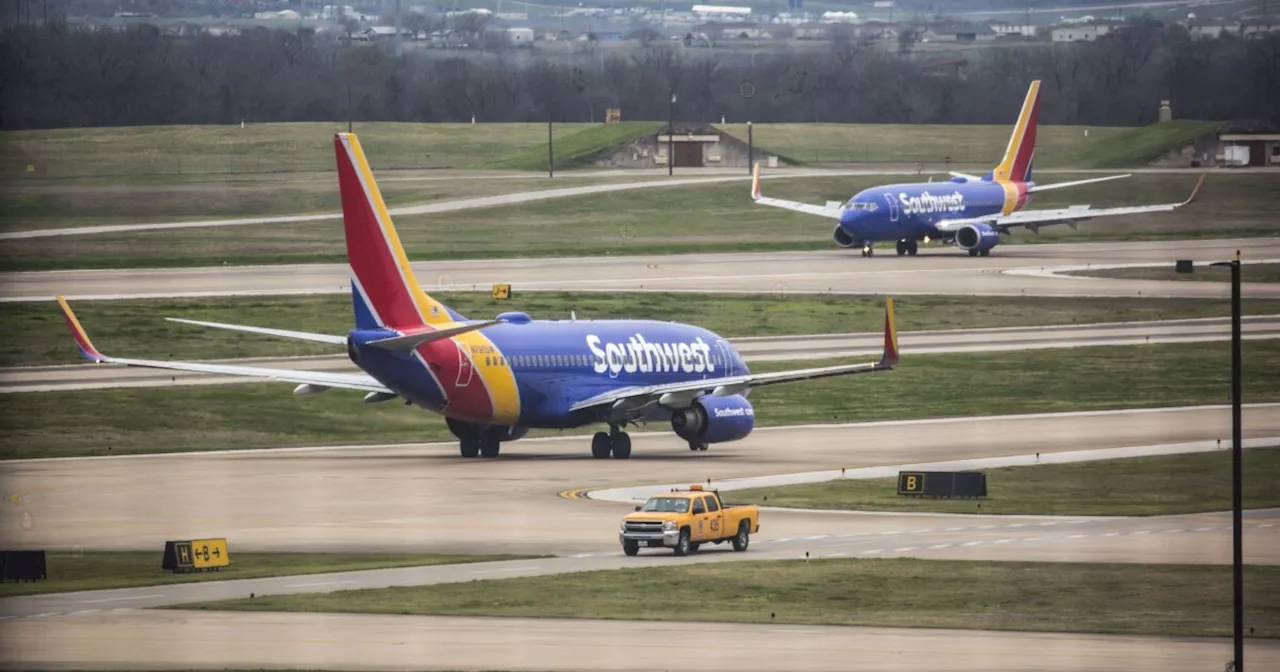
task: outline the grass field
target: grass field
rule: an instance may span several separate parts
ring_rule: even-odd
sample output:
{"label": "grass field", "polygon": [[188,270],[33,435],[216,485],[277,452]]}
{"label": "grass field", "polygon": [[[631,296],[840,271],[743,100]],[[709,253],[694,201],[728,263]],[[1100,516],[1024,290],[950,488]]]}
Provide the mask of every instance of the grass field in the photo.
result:
{"label": "grass field", "polygon": [[[1050,515],[1116,515],[1125,516],[1164,515],[1229,510],[1231,506],[1231,454],[1227,450],[1209,453],[1134,458],[1092,462],[986,469],[988,497],[981,500],[950,500],[903,497],[896,495],[897,479],[844,479],[822,483],[731,491],[723,495],[728,502],[800,508],[880,511]],[[1280,506],[1280,495],[1272,485],[1280,476],[1280,448],[1257,448],[1244,452],[1244,468],[1249,477],[1245,482],[1244,503],[1245,508],[1270,508]]]}
{"label": "grass field", "polygon": [[[161,359],[204,359],[304,355],[342,354],[338,347],[167,322],[166,317],[281,328],[342,335],[352,327],[350,298],[344,295],[322,296],[90,301],[76,301],[72,306],[97,347],[109,354],[132,356],[142,353]],[[735,295],[650,293],[622,296],[599,293],[520,293],[518,286],[515,298],[505,303],[492,300],[488,293],[441,293],[432,295],[471,318],[487,318],[508,310],[522,310],[539,319],[563,318],[574,312],[581,319],[656,319],[694,323],[730,338],[806,334],[876,332],[882,329],[883,303],[881,298],[833,295]],[[920,295],[896,298],[895,309],[899,328],[906,331],[1118,322],[1229,316],[1229,306],[1216,299],[1140,299],[1049,297],[956,297]],[[0,303],[0,367],[83,363],[55,302],[40,303]],[[1250,299],[1243,306],[1248,314],[1280,314],[1280,300]]]}
{"label": "grass field", "polygon": [[[786,160],[812,165],[838,165],[875,163],[924,164],[932,170],[945,170],[947,156],[954,164],[979,164],[993,166],[998,163],[1011,134],[1016,108],[1010,110],[1011,122],[1005,125],[825,124],[754,124],[752,133],[757,146]],[[1037,136],[1036,167],[1062,167],[1083,168],[1096,167],[1090,157],[1090,153],[1106,147],[1111,138],[1122,137],[1131,129],[1124,127],[1089,127],[1087,137],[1083,126],[1039,126]],[[716,125],[743,141],[747,139],[747,124]],[[1076,155],[1075,163],[1064,163],[1056,159],[1071,153]]]}
{"label": "grass field", "polygon": [[[560,169],[591,166],[594,160],[608,154],[619,146],[659,129],[662,125],[657,122],[624,122],[616,124],[591,126],[566,138],[558,144],[553,142],[551,158],[555,169]],[[534,146],[514,152],[503,157],[483,163],[484,168],[533,171],[546,171],[548,159],[546,146]]]}
{"label": "grass field", "polygon": [[[1197,266],[1193,273],[1177,273],[1173,267],[1149,267],[1102,269],[1087,271],[1076,271],[1068,274],[1095,277],[1122,278],[1179,281],[1231,282],[1231,272],[1229,268],[1202,266]],[[1248,283],[1273,283],[1280,282],[1280,263],[1264,263],[1260,264],[1243,264],[1241,268],[1241,281]]]}
{"label": "grass field", "polygon": [[[519,257],[800,249],[832,249],[829,220],[752,204],[746,182],[616,192],[461,212],[398,217],[395,224],[411,259]],[[0,251],[0,271],[70,268],[286,263],[346,260],[340,221],[176,230],[7,241]],[[1078,232],[1064,226],[1047,228],[1039,235],[1021,231],[1011,236],[1010,243],[1280,235],[1270,194],[1280,183],[1280,176],[1261,174],[1212,175],[1197,205],[1178,211],[1084,223]],[[1034,208],[1061,207],[1075,203],[1115,206],[1183,201],[1190,193],[1198,176],[1184,175],[1140,175],[1071,190],[1051,191],[1036,200]],[[775,179],[765,183],[765,194],[816,203],[846,198],[852,193],[884,181],[876,177]]]}
{"label": "grass field", "polygon": [[[290,173],[166,184],[115,185],[54,182],[31,184],[6,183],[0,186],[0,197],[7,206],[0,214],[0,232],[69,227],[119,225],[182,221],[204,221],[240,218],[339,212],[341,207],[336,178],[332,173]],[[553,180],[527,175],[480,173],[455,173],[450,177],[418,173],[385,177],[378,183],[386,202],[397,205],[410,205],[539,190],[567,188],[617,180],[606,176],[559,175]],[[626,180],[640,182],[661,179],[666,176],[634,175]]]}
{"label": "grass field", "polygon": [[[674,614],[687,621],[852,625],[1194,636],[1229,636],[1231,631],[1231,567],[1227,566],[940,561],[905,559],[829,559],[816,561],[734,562],[619,570],[429,586],[285,596],[184,605],[188,609],[593,618],[667,620]],[[1245,618],[1255,637],[1280,637],[1280,567],[1250,566],[1245,568]]]}
{"label": "grass field", "polygon": [[46,553],[48,580],[29,583],[0,583],[0,598],[28,595],[226,580],[259,578],[404,567],[513,560],[528,557],[503,555],[371,554],[275,553],[242,553],[231,549],[231,566],[215,572],[172,574],[161,569],[162,547],[153,552],[52,551]]}
{"label": "grass field", "polygon": [[[1118,129],[1107,129],[1097,141],[1065,148],[1061,152],[1049,155],[1047,165],[1085,168],[1126,168],[1143,166],[1162,157],[1169,152],[1189,145],[1201,136],[1211,133],[1222,125],[1217,122],[1186,120],[1172,120],[1168,122],[1111,132]],[[1041,152],[1037,151],[1037,166],[1046,165],[1038,161]],[[1092,129],[1091,136],[1098,131],[1104,129]]]}
{"label": "grass field", "polygon": [[[1206,343],[1084,348],[966,355],[905,355],[897,371],[879,375],[812,380],[801,384],[757,388],[752,394],[757,426],[966,416],[1226,403],[1229,386],[1229,343]],[[7,440],[0,447],[0,459],[291,446],[453,440],[441,418],[397,403],[365,405],[357,393],[334,390],[322,395],[292,396],[288,385],[246,384],[155,388],[139,388],[0,395],[0,428]],[[1280,378],[1270,373],[1280,369],[1280,341],[1245,342],[1244,396],[1252,403],[1280,400]],[[754,372],[789,368],[793,363],[769,363],[753,366]],[[812,366],[837,363],[818,360]],[[665,423],[649,429],[667,430]],[[530,437],[552,434],[534,431]]]}
{"label": "grass field", "polygon": [[[102,177],[125,184],[184,175],[249,174],[281,172],[332,172],[334,168],[333,133],[347,131],[347,123],[301,123],[249,124],[243,129],[238,126],[156,126],[0,132],[0,176],[25,181],[89,177]],[[468,168],[532,146],[546,145],[546,123],[486,124],[432,124],[360,122],[354,128],[375,171],[397,168]],[[589,126],[585,124],[554,124],[553,139],[567,137]]]}

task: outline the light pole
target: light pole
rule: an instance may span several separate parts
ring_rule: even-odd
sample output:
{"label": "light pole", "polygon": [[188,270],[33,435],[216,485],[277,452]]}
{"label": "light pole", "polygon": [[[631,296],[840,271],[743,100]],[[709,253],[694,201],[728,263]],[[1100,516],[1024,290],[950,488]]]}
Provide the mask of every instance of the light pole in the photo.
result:
{"label": "light pole", "polygon": [[753,154],[753,126],[751,121],[747,121],[748,135],[748,161],[747,165],[749,174],[752,174],[754,161]]}
{"label": "light pole", "polygon": [[674,107],[677,101],[677,95],[673,89],[671,91],[669,110],[668,143],[668,162],[669,176],[673,175],[673,168],[675,159],[673,151],[674,144],[673,140],[674,130]]}
{"label": "light pole", "polygon": [[[1232,344],[1232,467],[1233,571],[1234,653],[1232,671],[1244,672],[1243,649],[1243,575],[1242,530],[1242,372],[1241,349],[1241,270],[1240,253],[1237,249],[1235,261],[1211,262],[1210,266],[1231,268]],[[1184,273],[1194,272],[1190,261],[1178,262],[1177,272]]]}

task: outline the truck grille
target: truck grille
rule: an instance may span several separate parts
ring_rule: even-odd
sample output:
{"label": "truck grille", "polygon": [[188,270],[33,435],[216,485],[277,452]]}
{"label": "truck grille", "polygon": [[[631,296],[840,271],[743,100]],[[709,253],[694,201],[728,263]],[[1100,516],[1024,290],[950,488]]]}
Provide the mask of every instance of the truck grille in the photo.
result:
{"label": "truck grille", "polygon": [[662,521],[627,521],[624,528],[628,532],[662,532]]}

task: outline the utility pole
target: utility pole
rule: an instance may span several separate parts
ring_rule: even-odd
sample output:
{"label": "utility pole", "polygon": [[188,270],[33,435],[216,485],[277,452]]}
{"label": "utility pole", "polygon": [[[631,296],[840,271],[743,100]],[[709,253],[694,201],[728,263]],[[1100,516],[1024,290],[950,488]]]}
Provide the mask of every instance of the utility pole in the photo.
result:
{"label": "utility pole", "polygon": [[[1242,474],[1242,413],[1241,268],[1240,253],[1237,249],[1235,260],[1227,262],[1211,262],[1210,266],[1231,268],[1232,347],[1231,356],[1232,377],[1231,388],[1232,414],[1232,488],[1233,550],[1233,661],[1229,669],[1233,672],[1244,672],[1243,575]],[[1183,273],[1193,272],[1192,261],[1180,261],[1176,271]]]}
{"label": "utility pole", "polygon": [[669,108],[668,145],[668,155],[667,159],[669,172],[669,176],[673,175],[673,168],[675,159],[673,150],[674,144],[673,138],[674,134],[674,107],[677,101],[677,95],[672,87],[671,92]]}
{"label": "utility pole", "polygon": [[548,142],[547,146],[548,152],[548,174],[549,178],[554,178],[553,159],[552,112],[551,99],[549,95],[547,107],[547,132]]}
{"label": "utility pole", "polygon": [[394,44],[395,56],[398,58],[403,55],[403,49],[401,31],[401,0],[395,0],[395,23],[394,27],[395,31]]}
{"label": "utility pole", "polygon": [[748,135],[748,163],[747,165],[749,174],[753,174],[754,167],[753,144],[753,125],[751,121],[747,121]]}

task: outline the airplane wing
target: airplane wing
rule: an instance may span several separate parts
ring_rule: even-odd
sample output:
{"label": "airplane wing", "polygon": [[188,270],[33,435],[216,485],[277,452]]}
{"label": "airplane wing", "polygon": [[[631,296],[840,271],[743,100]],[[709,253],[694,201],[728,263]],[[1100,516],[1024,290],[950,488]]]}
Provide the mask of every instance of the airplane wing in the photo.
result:
{"label": "airplane wing", "polygon": [[977,222],[984,222],[1004,232],[1015,227],[1024,227],[1033,232],[1038,232],[1040,227],[1057,224],[1065,224],[1074,227],[1077,222],[1103,217],[1170,211],[1183,207],[1195,201],[1198,197],[1206,175],[1201,175],[1189,198],[1178,203],[1093,209],[1087,205],[1078,205],[1060,209],[1021,211],[1005,215],[949,220],[936,225],[939,231],[953,232],[970,223]]}
{"label": "airplane wing", "polygon": [[1036,193],[1056,189],[1076,186],[1126,178],[1131,176],[1131,174],[1116,175],[1058,183],[1043,185],[1035,185],[1027,189],[1027,193]]}
{"label": "airplane wing", "polygon": [[879,361],[863,363],[711,378],[658,385],[622,388],[604,393],[573,404],[569,410],[609,407],[613,413],[624,414],[657,403],[678,408],[686,406],[696,397],[709,393],[719,397],[738,394],[750,388],[837,376],[888,371],[896,368],[898,361],[897,335],[891,298],[886,300],[886,312],[883,355]]}
{"label": "airplane wing", "polygon": [[341,345],[346,345],[346,337],[342,336],[259,327],[209,322],[177,318],[164,318],[169,321],[207,327],[231,330],[303,340]]}
{"label": "airplane wing", "polygon": [[839,220],[841,216],[842,210],[838,203],[834,204],[830,202],[824,206],[814,205],[799,202],[767,197],[762,197],[760,189],[760,165],[757,161],[754,167],[751,193],[753,201],[758,204],[801,212],[808,214],[831,218]]}
{"label": "airplane wing", "polygon": [[102,354],[93,345],[66,301],[59,295],[58,300],[63,312],[65,320],[83,355],[88,359],[97,363],[111,363],[129,366],[218,374],[310,385],[321,388],[340,388],[391,394],[395,393],[368,375],[362,374],[332,373],[263,368],[231,365],[118,358]]}

